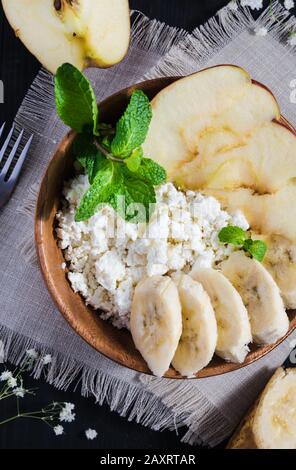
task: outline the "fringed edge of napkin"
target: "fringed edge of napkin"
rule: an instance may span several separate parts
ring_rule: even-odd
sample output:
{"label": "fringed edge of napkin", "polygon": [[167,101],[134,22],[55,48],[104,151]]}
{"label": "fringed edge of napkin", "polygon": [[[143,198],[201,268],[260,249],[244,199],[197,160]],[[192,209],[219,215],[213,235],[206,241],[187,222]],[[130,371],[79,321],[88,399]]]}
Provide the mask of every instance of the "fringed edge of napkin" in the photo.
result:
{"label": "fringed edge of napkin", "polygon": [[259,18],[255,20],[249,8],[243,7],[238,2],[236,11],[227,6],[222,9],[212,18],[207,23],[196,29],[177,45],[172,47],[165,57],[145,75],[146,80],[163,76],[181,76],[188,73],[188,68],[183,64],[196,63],[196,70],[200,69],[207,61],[231,42],[233,38],[247,28],[255,34],[255,30],[261,27],[267,29],[270,36],[286,45],[287,50],[296,51],[296,46],[289,46],[287,41],[291,32],[296,32],[296,18],[293,16],[275,0],[271,4],[267,9],[265,9]]}

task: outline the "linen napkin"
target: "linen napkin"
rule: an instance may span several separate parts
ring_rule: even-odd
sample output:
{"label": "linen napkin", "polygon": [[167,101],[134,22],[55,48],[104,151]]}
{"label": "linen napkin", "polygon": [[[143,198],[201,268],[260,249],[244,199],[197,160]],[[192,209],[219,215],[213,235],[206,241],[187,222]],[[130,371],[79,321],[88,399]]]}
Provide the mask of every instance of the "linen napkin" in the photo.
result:
{"label": "linen napkin", "polygon": [[[42,69],[32,85],[16,117],[17,128],[24,127],[28,134],[34,133],[34,141],[18,186],[9,203],[0,214],[0,339],[4,344],[5,357],[13,363],[20,363],[27,349],[33,347],[41,353],[33,372],[36,379],[43,373],[49,382],[64,390],[80,379],[82,395],[93,395],[99,404],[107,402],[112,410],[156,430],[171,429],[187,426],[188,430],[182,437],[183,441],[213,446],[225,439],[234,429],[276,367],[282,363],[296,342],[296,333],[263,359],[239,371],[215,378],[177,381],[152,377],[131,371],[112,362],[95,351],[73,332],[55,307],[45,287],[36,260],[33,237],[33,221],[36,193],[49,159],[66,131],[65,127],[57,118],[54,107],[52,76]],[[109,70],[90,69],[87,73],[95,89],[98,101],[120,89],[139,81],[144,77],[154,77],[162,75],[184,75],[209,65],[221,63],[235,63],[244,67],[257,79],[270,86],[281,104],[284,115],[295,125],[295,106],[290,99],[293,93],[295,52],[285,44],[289,33],[296,23],[276,2],[256,23],[248,9],[232,6],[226,7],[205,25],[190,34],[146,17],[136,11],[132,15],[132,40],[129,54],[121,64]],[[52,354],[53,361],[47,367],[42,367],[43,354]],[[254,35],[255,28],[267,28],[269,32],[266,37]]]}

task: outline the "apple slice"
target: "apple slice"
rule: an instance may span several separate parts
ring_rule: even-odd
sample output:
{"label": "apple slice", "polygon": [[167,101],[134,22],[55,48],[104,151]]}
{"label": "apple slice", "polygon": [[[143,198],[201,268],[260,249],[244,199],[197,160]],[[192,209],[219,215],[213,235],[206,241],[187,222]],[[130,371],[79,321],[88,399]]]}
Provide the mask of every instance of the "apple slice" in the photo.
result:
{"label": "apple slice", "polygon": [[252,229],[260,234],[264,234],[268,235],[273,234],[280,235],[290,240],[290,242],[296,243],[296,186],[292,181],[289,185],[285,186],[278,191],[272,194],[266,194],[262,195],[255,193],[250,189],[242,188],[235,190],[223,190],[207,189],[203,191],[206,194],[214,196],[220,201],[222,205],[230,210],[240,209],[247,219]]}
{"label": "apple slice", "polygon": [[87,66],[108,67],[119,62],[125,55],[128,49],[130,34],[130,21],[128,0],[16,0],[2,0],[3,7],[8,20],[17,35],[25,45],[48,70],[54,73],[61,64],[69,62],[81,70]]}
{"label": "apple slice", "polygon": [[296,139],[294,133],[284,126],[276,122],[269,122],[259,127],[254,129],[251,135],[241,137],[241,142],[231,148],[221,149],[214,154],[201,153],[198,159],[183,165],[180,169],[179,179],[182,183],[191,188],[200,188],[234,189],[247,186],[260,194],[275,192],[284,186],[291,180],[296,177]]}
{"label": "apple slice", "polygon": [[227,65],[213,67],[179,80],[162,90],[152,101],[153,116],[148,135],[144,145],[145,153],[165,167],[169,178],[181,186],[195,188],[199,187],[197,171],[201,162],[221,152],[228,150],[239,148],[244,145],[253,130],[274,119],[279,118],[280,114],[278,105],[274,97],[268,89],[255,83],[251,79],[247,72],[236,66]]}

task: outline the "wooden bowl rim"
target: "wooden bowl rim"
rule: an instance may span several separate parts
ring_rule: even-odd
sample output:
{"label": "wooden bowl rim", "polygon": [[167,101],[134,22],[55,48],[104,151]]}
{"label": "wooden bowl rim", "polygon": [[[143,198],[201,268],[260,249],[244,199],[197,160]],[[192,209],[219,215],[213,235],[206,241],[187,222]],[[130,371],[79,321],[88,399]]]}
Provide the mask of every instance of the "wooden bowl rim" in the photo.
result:
{"label": "wooden bowl rim", "polygon": [[[35,212],[34,226],[35,244],[39,266],[46,286],[55,304],[62,315],[76,333],[93,348],[107,358],[120,365],[138,373],[143,373],[147,375],[154,376],[142,358],[143,365],[142,369],[134,367],[116,358],[112,351],[109,355],[95,344],[91,337],[81,330],[80,325],[66,308],[60,297],[56,296],[56,291],[54,285],[47,279],[45,271],[43,267],[45,259],[45,250],[42,241],[42,229],[43,223],[40,215],[42,212],[42,205],[41,196],[47,180],[49,170],[54,161],[58,159],[60,149],[69,145],[74,139],[76,132],[71,129],[58,145],[46,168],[39,187]],[[296,317],[290,323],[289,330],[286,335],[275,343],[271,345],[258,346],[257,349],[249,353],[244,362],[239,364],[224,361],[220,366],[220,364],[210,367],[211,363],[194,376],[189,378],[182,376],[171,367],[168,372],[164,375],[164,378],[178,380],[190,380],[208,378],[226,374],[248,366],[249,365],[264,357],[282,343],[296,328]],[[136,88],[163,81],[164,82],[171,80],[174,82],[184,77],[179,76],[163,77],[150,80],[143,81],[114,93],[102,101],[100,105],[113,100],[116,96],[127,93]],[[290,124],[288,120],[281,116],[279,123],[296,134],[295,128]],[[253,82],[263,86],[264,88],[268,88],[259,82],[253,80]],[[92,308],[93,315],[98,315]],[[65,284],[69,282],[65,276]],[[206,373],[210,369],[212,373]],[[85,304],[86,309],[90,308]]]}

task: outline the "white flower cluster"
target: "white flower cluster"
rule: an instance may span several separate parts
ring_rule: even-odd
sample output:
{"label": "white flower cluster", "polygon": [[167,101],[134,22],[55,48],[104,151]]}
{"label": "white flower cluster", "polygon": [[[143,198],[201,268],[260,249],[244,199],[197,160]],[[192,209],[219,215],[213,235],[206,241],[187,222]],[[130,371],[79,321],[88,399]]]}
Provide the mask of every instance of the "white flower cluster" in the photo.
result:
{"label": "white flower cluster", "polygon": [[[61,403],[54,403],[48,407],[44,411],[48,413],[51,421],[57,421],[61,422],[70,423],[75,420],[76,415],[73,411],[75,408],[75,404],[67,402]],[[64,428],[61,424],[57,424],[52,428],[56,436],[60,436],[64,434]]]}
{"label": "white flower cluster", "polygon": [[66,422],[70,423],[74,421],[75,419],[76,414],[72,412],[74,411],[75,405],[71,403],[65,402],[64,405],[61,410],[59,416],[59,421],[62,422]]}
{"label": "white flower cluster", "polygon": [[238,9],[238,5],[236,1],[235,0],[231,0],[228,4],[228,8],[233,11],[237,11]]}
{"label": "white flower cluster", "polygon": [[101,208],[95,215],[85,222],[75,222],[74,215],[82,194],[87,190],[89,183],[86,175],[79,175],[65,188],[64,193],[67,202],[62,210],[57,215],[58,222],[57,235],[59,239],[59,245],[64,251],[65,258],[69,265],[68,277],[74,291],[83,295],[88,303],[96,309],[104,310],[103,318],[110,318],[116,327],[129,327],[129,316],[134,288],[143,277],[157,275],[170,275],[179,270],[189,272],[195,263],[208,267],[227,258],[234,247],[222,245],[218,239],[218,233],[225,225],[237,225],[244,229],[248,229],[248,223],[239,210],[232,216],[223,210],[218,201],[212,197],[207,197],[197,192],[191,191],[184,192],[177,190],[173,184],[167,182],[156,189],[157,202],[154,212],[148,224],[135,224],[126,222],[108,206]]}
{"label": "white flower cluster", "polygon": [[5,371],[1,373],[0,377],[0,381],[4,381],[8,383],[7,384],[8,387],[13,389],[17,387],[17,379],[14,377],[13,376],[11,371],[5,370]]}
{"label": "white flower cluster", "polygon": [[265,27],[257,27],[255,30],[255,34],[258,36],[264,37],[265,36],[268,34],[268,29]]}
{"label": "white flower cluster", "polygon": [[55,433],[58,436],[63,434],[64,433],[64,429],[62,425],[57,425],[53,428]]}
{"label": "white flower cluster", "polygon": [[92,440],[96,438],[98,435],[97,431],[93,429],[90,428],[85,431],[86,438],[89,440]]}
{"label": "white flower cluster", "polygon": [[296,32],[292,33],[291,33],[289,37],[287,42],[289,43],[287,44],[293,47],[296,46]]}
{"label": "white flower cluster", "polygon": [[36,360],[38,357],[38,352],[34,349],[28,349],[26,352],[26,354],[27,358]]}
{"label": "white flower cluster", "polygon": [[46,354],[41,360],[43,364],[43,365],[47,365],[51,363],[52,361],[52,356],[50,354]]}
{"label": "white flower cluster", "polygon": [[285,8],[288,10],[293,9],[295,7],[295,3],[294,0],[285,0],[284,3]]}
{"label": "white flower cluster", "polygon": [[248,7],[252,9],[253,10],[259,10],[263,8],[263,0],[241,0],[241,5],[244,7]]}
{"label": "white flower cluster", "polygon": [[[20,372],[27,369],[27,366],[31,367],[38,358],[39,357],[38,352],[34,349],[27,349],[25,355],[25,359],[23,365],[23,369],[20,370],[19,373],[15,373],[15,377],[12,372],[8,370],[3,371],[0,375],[0,382],[6,382],[6,387],[7,391],[2,394],[4,398],[6,394],[10,395],[11,393],[17,397],[22,398],[28,393],[31,393],[31,391],[24,388],[23,383],[22,377]],[[44,365],[49,364],[52,360],[51,354],[48,354],[41,358]]]}

